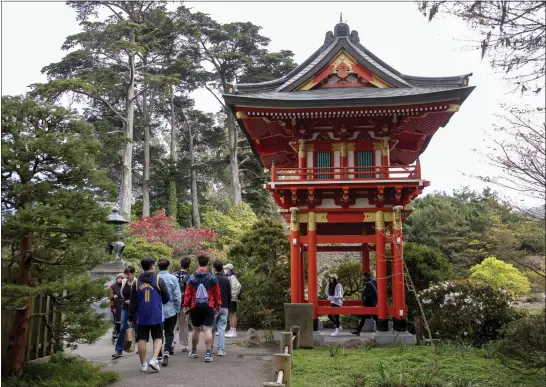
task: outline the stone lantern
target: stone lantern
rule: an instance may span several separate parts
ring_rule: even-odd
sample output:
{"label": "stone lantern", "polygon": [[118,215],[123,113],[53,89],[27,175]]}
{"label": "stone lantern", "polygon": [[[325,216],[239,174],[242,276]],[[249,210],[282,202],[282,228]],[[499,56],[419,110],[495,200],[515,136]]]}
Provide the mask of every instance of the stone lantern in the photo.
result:
{"label": "stone lantern", "polygon": [[115,242],[110,243],[109,248],[109,254],[115,254],[116,260],[122,260],[122,255],[125,245],[123,241],[122,226],[124,224],[128,224],[126,223],[130,222],[123,218],[119,213],[119,209],[115,206],[112,210],[112,214],[107,217],[106,223],[116,225],[117,230],[117,234],[119,238],[119,240]]}

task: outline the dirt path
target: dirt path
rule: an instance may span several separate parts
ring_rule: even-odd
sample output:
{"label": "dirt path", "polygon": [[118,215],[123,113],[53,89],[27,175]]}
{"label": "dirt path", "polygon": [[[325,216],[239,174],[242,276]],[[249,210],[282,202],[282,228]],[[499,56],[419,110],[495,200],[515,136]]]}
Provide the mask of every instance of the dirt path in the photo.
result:
{"label": "dirt path", "polygon": [[[162,367],[160,373],[149,371],[145,373],[140,372],[138,356],[134,353],[124,353],[123,357],[116,360],[111,358],[114,349],[110,339],[110,332],[97,343],[90,345],[80,345],[73,353],[91,361],[107,364],[108,368],[119,373],[120,379],[113,387],[142,387],[146,386],[177,387],[213,387],[217,386],[250,387],[260,386],[270,377],[273,348],[245,348],[234,345],[232,339],[226,339],[226,348],[227,356],[223,357],[214,356],[214,361],[210,363],[204,363],[204,345],[200,343],[199,351],[200,359],[190,359],[187,354],[180,351],[180,345],[176,345],[175,355],[170,357],[168,367]],[[151,352],[151,343],[148,343],[147,359],[149,359]],[[244,336],[244,332],[238,332],[239,340]]]}

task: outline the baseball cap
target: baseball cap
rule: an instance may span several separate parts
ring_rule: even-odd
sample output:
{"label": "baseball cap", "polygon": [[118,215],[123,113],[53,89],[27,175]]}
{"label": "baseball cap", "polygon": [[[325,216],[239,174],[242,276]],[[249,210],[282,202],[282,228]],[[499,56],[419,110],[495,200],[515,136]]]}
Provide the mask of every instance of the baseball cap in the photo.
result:
{"label": "baseball cap", "polygon": [[232,264],[228,264],[224,266],[224,269],[234,270],[234,265]]}
{"label": "baseball cap", "polygon": [[330,278],[336,278],[334,279],[338,280],[338,275],[334,273],[330,274],[329,275]]}

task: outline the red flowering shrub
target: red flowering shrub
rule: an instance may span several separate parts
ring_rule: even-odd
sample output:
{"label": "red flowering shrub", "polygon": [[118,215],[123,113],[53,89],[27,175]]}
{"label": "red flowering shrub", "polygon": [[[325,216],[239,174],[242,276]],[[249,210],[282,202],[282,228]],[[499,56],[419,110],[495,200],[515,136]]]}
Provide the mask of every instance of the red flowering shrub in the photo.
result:
{"label": "red flowering shrub", "polygon": [[129,223],[129,235],[143,238],[149,243],[159,242],[173,249],[176,255],[184,254],[190,255],[211,254],[213,243],[218,236],[210,228],[198,229],[193,227],[184,229],[177,228],[173,217],[166,216],[164,211],[158,211],[155,216],[147,217],[143,217],[138,221]]}

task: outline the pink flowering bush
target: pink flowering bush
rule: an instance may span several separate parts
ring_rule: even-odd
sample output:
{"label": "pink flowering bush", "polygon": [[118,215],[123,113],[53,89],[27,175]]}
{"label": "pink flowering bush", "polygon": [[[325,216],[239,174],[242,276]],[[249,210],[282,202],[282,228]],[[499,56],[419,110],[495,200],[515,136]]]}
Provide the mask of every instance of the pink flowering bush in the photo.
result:
{"label": "pink flowering bush", "polygon": [[174,256],[209,254],[213,251],[214,242],[218,236],[210,228],[198,229],[194,227],[186,228],[180,228],[176,226],[173,217],[166,216],[164,211],[158,211],[155,216],[143,217],[138,221],[129,223],[129,235],[145,239],[149,243],[154,243],[158,242],[173,249]]}
{"label": "pink flowering bush", "polygon": [[515,313],[511,308],[511,296],[504,289],[498,289],[486,284],[473,283],[469,281],[451,282],[447,281],[435,284],[419,293],[419,297],[422,304],[434,339],[450,340],[480,346],[498,338],[501,330],[504,325],[512,321],[515,317]]}

